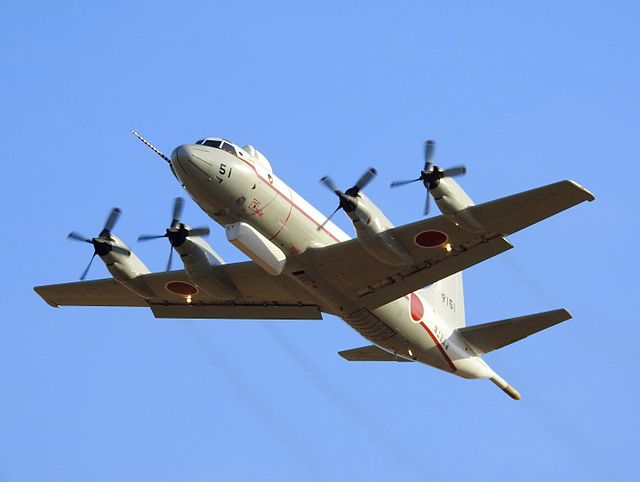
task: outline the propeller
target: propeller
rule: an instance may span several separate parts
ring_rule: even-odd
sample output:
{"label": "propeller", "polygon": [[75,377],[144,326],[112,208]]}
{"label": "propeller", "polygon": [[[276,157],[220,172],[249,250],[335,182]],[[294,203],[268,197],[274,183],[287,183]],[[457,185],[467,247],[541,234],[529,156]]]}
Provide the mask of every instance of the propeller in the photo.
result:
{"label": "propeller", "polygon": [[321,179],[321,182],[337,195],[339,199],[339,205],[332,213],[317,229],[318,230],[322,229],[331,218],[341,209],[348,213],[352,212],[356,209],[358,201],[357,197],[360,191],[374,178],[377,173],[374,168],[370,168],[365,172],[355,184],[344,192],[341,191],[330,177],[326,176]]}
{"label": "propeller", "polygon": [[435,148],[435,142],[432,140],[427,140],[425,144],[425,163],[419,177],[411,180],[395,181],[391,183],[390,187],[394,188],[415,182],[422,181],[428,192],[426,197],[424,213],[426,215],[429,211],[429,192],[438,185],[441,179],[447,177],[455,177],[466,173],[466,166],[458,166],[444,170],[433,164],[433,160]]}
{"label": "propeller", "polygon": [[178,196],[174,202],[171,225],[166,230],[165,234],[161,235],[143,235],[139,236],[138,241],[144,241],[163,238],[168,238],[171,244],[169,257],[166,269],[168,272],[171,268],[172,260],[174,248],[183,244],[187,237],[200,236],[207,236],[210,231],[208,227],[193,228],[189,228],[184,224],[180,222],[182,215],[184,203],[184,199]]}
{"label": "propeller", "polygon": [[89,263],[81,275],[80,280],[85,279],[96,255],[104,256],[111,252],[114,252],[128,256],[132,253],[127,249],[123,248],[114,244],[114,240],[111,236],[111,232],[117,221],[121,213],[120,208],[113,208],[108,217],[103,228],[97,237],[93,238],[88,238],[76,232],[72,232],[68,235],[68,239],[89,243],[94,246],[94,252]]}

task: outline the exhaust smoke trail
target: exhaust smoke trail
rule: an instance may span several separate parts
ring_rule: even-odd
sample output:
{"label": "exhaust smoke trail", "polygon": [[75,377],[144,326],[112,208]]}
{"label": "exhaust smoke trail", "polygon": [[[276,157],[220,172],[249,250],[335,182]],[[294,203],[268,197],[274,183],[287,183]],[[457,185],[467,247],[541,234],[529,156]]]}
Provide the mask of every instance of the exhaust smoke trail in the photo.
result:
{"label": "exhaust smoke trail", "polygon": [[218,368],[235,392],[236,396],[244,402],[247,408],[251,410],[262,423],[266,431],[277,439],[288,451],[293,459],[306,469],[310,478],[320,480],[326,479],[323,468],[313,460],[309,453],[301,449],[305,444],[297,440],[292,431],[285,428],[286,417],[279,419],[260,398],[253,387],[246,381],[242,377],[229,361],[215,347],[206,335],[199,330],[192,321],[185,320],[183,325],[191,338],[204,354],[210,364]]}
{"label": "exhaust smoke trail", "polygon": [[424,474],[428,473],[434,478],[440,480],[446,480],[436,472],[432,465],[424,466],[417,464],[417,459],[411,458],[406,448],[392,442],[396,440],[402,440],[399,436],[392,434],[353,400],[337,385],[333,383],[317,365],[291,342],[282,333],[274,324],[265,324],[264,327],[271,338],[277,345],[299,368],[325,397],[339,407],[350,420],[357,422],[373,441],[394,456],[397,463],[413,472]]}

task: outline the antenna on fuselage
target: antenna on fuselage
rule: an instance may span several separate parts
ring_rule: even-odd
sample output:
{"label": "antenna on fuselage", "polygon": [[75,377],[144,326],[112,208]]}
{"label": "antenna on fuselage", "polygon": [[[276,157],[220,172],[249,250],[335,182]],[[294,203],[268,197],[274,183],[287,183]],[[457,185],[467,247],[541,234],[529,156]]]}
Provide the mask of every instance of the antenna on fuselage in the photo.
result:
{"label": "antenna on fuselage", "polygon": [[168,163],[171,165],[171,159],[164,154],[144,138],[137,132],[137,131],[133,130],[131,132],[141,141],[152,150]]}

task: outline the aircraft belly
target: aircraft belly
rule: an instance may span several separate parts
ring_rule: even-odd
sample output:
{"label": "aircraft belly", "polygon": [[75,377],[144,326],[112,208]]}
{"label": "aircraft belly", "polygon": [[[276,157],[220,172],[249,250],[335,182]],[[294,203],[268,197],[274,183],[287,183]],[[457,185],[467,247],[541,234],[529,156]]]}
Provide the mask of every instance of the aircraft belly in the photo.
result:
{"label": "aircraft belly", "polygon": [[444,336],[440,327],[435,319],[424,313],[419,316],[412,316],[410,302],[408,298],[401,298],[372,311],[373,315],[397,334],[396,338],[374,342],[385,348],[401,355],[449,372],[455,372],[456,368],[452,360],[454,348]]}
{"label": "aircraft belly", "polygon": [[394,337],[397,333],[386,324],[383,320],[367,309],[361,309],[347,316],[343,316],[343,320],[367,339],[382,346],[386,346],[384,342]]}

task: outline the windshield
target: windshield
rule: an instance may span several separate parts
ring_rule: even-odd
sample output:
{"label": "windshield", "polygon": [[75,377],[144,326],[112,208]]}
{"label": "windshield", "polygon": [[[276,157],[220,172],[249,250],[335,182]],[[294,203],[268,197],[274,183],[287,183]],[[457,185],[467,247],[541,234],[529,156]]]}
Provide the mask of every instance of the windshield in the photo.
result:
{"label": "windshield", "polygon": [[216,148],[224,150],[229,153],[236,156],[238,155],[234,146],[229,143],[219,139],[213,139],[210,138],[206,139],[197,140],[195,144],[200,145]]}
{"label": "windshield", "polygon": [[237,155],[235,148],[228,143],[226,142],[222,144],[222,149],[234,155]]}
{"label": "windshield", "polygon": [[205,147],[206,146],[217,148],[220,148],[221,141],[215,140],[205,140],[204,143]]}

